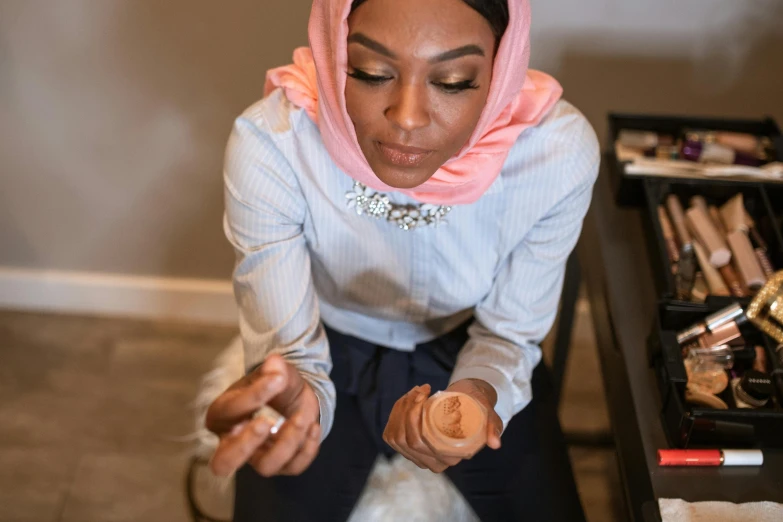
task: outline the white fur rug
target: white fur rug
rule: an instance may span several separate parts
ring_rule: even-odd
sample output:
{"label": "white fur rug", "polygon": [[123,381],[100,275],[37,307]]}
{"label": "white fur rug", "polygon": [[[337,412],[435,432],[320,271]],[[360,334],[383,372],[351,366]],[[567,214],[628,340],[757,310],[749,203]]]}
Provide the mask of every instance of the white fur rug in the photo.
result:
{"label": "white fur rug", "polygon": [[[378,459],[364,491],[348,522],[397,522],[403,520],[410,522],[479,522],[477,518],[461,495],[446,477],[420,469],[399,455],[390,461],[382,457]],[[216,446],[217,437],[204,428],[205,413],[210,403],[232,383],[241,377],[244,367],[242,341],[237,337],[217,359],[214,367],[203,379],[195,402],[196,414],[197,446],[195,450],[198,455],[209,458]],[[213,487],[228,492],[230,484],[216,479]]]}

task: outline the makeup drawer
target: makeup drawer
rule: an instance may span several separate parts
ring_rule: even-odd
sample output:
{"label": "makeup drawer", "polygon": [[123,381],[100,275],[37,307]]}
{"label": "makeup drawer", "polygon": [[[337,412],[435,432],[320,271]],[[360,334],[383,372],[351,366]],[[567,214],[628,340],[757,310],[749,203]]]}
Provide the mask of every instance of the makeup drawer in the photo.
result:
{"label": "makeup drawer", "polygon": [[[644,181],[644,191],[646,206],[643,216],[643,223],[657,295],[665,301],[676,300],[676,282],[668,252],[663,226],[659,217],[659,205],[665,208],[668,195],[674,195],[686,211],[693,196],[702,196],[709,206],[720,207],[737,194],[742,194],[745,208],[755,223],[755,229],[766,245],[766,255],[774,270],[783,269],[783,237],[765,186],[753,183],[720,182],[697,180],[671,180],[649,179]],[[706,296],[706,303],[720,307],[737,301],[747,304],[754,293],[748,290],[746,297],[711,295]],[[736,269],[734,257],[730,265]],[[675,229],[676,237],[676,227],[670,223],[670,228]]]}
{"label": "makeup drawer", "polygon": [[[687,375],[680,345],[677,340],[677,333],[722,308],[705,304],[667,304],[661,306],[653,331],[648,340],[648,352],[650,363],[654,368],[661,397],[661,418],[670,443],[674,447],[688,448],[695,447],[754,447],[783,448],[783,379],[773,380],[775,384],[774,395],[766,406],[756,409],[742,409],[735,407],[731,384],[716,396],[728,405],[728,409],[717,409],[686,403]],[[773,374],[783,372],[780,362],[776,354],[774,341],[764,335],[748,322],[740,327],[743,338],[748,344],[761,346],[766,354],[769,373]],[[752,364],[749,358],[738,358],[734,367],[739,370]]]}
{"label": "makeup drawer", "polygon": [[[644,190],[643,186],[646,179],[668,179],[655,176],[626,175],[626,162],[620,161],[615,152],[614,145],[621,130],[651,131],[664,135],[679,135],[686,129],[708,129],[716,131],[724,131],[737,132],[769,137],[777,151],[783,151],[783,139],[779,128],[774,120],[770,118],[755,120],[722,119],[620,114],[608,114],[608,142],[611,148],[604,154],[603,161],[608,171],[616,203],[621,206],[640,206],[645,204]],[[778,152],[778,161],[783,161],[783,152]],[[704,180],[710,183],[714,180]]]}

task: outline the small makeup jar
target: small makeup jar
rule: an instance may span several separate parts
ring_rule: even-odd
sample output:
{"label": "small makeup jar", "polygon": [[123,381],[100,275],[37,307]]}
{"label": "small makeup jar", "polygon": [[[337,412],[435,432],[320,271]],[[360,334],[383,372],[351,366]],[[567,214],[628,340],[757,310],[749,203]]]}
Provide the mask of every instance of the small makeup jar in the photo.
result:
{"label": "small makeup jar", "polygon": [[274,409],[268,406],[264,406],[257,410],[253,416],[254,419],[262,417],[270,424],[270,433],[274,435],[278,432],[286,420],[285,417]]}
{"label": "small makeup jar", "polygon": [[433,449],[444,456],[470,458],[486,444],[486,438],[487,412],[481,404],[467,394],[455,392],[439,392],[428,399],[424,406],[422,435]]}
{"label": "small makeup jar", "polygon": [[738,407],[757,408],[764,407],[768,402],[774,393],[774,385],[771,378],[766,374],[753,370],[748,370],[741,379],[734,379],[732,383],[736,402]]}

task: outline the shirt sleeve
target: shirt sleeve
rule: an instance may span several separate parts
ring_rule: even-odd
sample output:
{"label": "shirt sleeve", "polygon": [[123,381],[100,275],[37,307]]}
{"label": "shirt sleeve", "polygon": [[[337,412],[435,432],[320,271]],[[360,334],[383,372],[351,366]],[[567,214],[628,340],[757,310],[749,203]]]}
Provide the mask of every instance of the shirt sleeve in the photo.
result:
{"label": "shirt sleeve", "polygon": [[[498,400],[495,408],[505,427],[512,416],[522,410],[532,400],[531,379],[533,370],[541,360],[540,343],[550,329],[556,316],[564,278],[566,262],[580,235],[583,219],[591,202],[593,184],[597,175],[599,159],[598,146],[591,130],[592,139],[580,154],[568,153],[572,158],[559,164],[570,170],[566,179],[578,179],[564,197],[557,201],[514,248],[501,265],[490,291],[475,309],[475,321],[469,329],[469,339],[460,353],[450,382],[470,378],[485,380],[496,389]],[[564,150],[573,150],[573,147],[560,146]]]}
{"label": "shirt sleeve", "polygon": [[227,146],[224,170],[225,198],[224,231],[236,254],[233,287],[239,310],[239,326],[244,347],[246,371],[256,367],[270,354],[279,353],[298,370],[318,396],[323,439],[327,436],[332,426],[335,403],[335,389],[329,378],[331,363],[327,338],[319,317],[318,303],[312,280],[309,253],[303,231],[307,207],[299,184],[289,164],[267,132],[248,118],[238,118]]}

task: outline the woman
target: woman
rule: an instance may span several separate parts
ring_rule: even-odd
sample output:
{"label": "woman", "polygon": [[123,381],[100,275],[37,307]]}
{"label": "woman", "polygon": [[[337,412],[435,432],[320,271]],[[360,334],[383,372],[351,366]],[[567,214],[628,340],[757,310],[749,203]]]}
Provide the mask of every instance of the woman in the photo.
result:
{"label": "woman", "polygon": [[[227,475],[238,469],[235,520],[346,520],[378,455],[398,452],[423,468],[446,473],[483,520],[583,520],[538,345],[556,316],[566,260],[579,235],[597,171],[598,147],[593,131],[579,111],[560,99],[561,87],[548,75],[528,70],[530,9],[526,0],[314,0],[309,29],[311,48],[296,51],[294,65],[269,72],[266,97],[238,118],[225,157],[226,233],[238,255],[234,279],[248,374],[217,399],[208,412],[207,425],[222,438],[211,464],[216,473]],[[443,456],[421,438],[422,405],[426,396],[445,388],[470,394],[490,412],[486,447],[469,461]],[[267,403],[289,419],[277,433],[271,435],[269,422],[252,414]]]}

